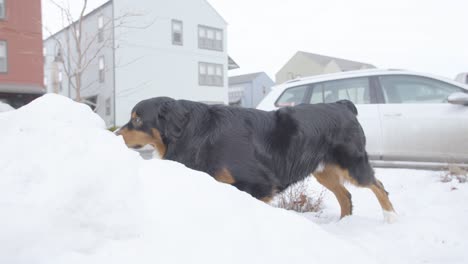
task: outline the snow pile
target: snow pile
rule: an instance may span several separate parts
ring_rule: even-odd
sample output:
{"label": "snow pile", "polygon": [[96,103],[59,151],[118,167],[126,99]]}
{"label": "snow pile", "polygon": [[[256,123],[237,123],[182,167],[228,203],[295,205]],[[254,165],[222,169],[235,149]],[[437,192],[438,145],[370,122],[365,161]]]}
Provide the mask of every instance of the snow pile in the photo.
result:
{"label": "snow pile", "polygon": [[8,104],[4,103],[0,101],[0,112],[4,112],[13,110],[15,109]]}
{"label": "snow pile", "polygon": [[18,110],[0,114],[0,210],[0,263],[227,263],[376,263],[374,253],[351,244],[325,231],[321,227],[294,213],[271,207],[228,185],[218,183],[206,174],[191,170],[178,163],[159,160],[146,161],[125,146],[121,137],[116,137],[105,129],[104,122],[86,106],[56,95],[46,95]]}

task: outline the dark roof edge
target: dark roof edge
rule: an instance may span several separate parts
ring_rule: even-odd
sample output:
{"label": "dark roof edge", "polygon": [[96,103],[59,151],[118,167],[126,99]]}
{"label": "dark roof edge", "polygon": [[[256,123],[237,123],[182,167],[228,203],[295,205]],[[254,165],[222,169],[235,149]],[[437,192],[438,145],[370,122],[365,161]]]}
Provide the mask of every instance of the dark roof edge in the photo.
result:
{"label": "dark roof edge", "polygon": [[4,83],[0,84],[0,93],[19,94],[45,94],[46,92],[45,88],[39,85],[27,84],[28,85],[16,84],[9,84]]}

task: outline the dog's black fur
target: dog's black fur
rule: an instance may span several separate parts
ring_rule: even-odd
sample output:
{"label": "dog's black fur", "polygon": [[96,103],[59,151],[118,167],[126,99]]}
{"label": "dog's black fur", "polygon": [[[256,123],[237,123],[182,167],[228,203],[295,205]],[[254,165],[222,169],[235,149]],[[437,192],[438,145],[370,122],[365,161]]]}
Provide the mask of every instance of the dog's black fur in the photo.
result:
{"label": "dog's black fur", "polygon": [[208,105],[201,103],[164,97],[159,97],[142,101],[135,106],[132,112],[133,118],[122,128],[128,131],[138,130],[152,136],[154,129],[158,131],[165,147],[164,159],[173,160],[184,164],[190,168],[205,172],[214,177],[222,170],[227,170],[233,178],[233,185],[259,199],[270,197],[275,193],[280,192],[292,184],[298,182],[325,165],[335,165],[348,171],[351,178],[361,186],[368,186],[376,182],[365,148],[365,135],[356,117],[357,111],[352,102],[344,100],[327,104],[304,104],[268,112],[259,110],[217,105]]}

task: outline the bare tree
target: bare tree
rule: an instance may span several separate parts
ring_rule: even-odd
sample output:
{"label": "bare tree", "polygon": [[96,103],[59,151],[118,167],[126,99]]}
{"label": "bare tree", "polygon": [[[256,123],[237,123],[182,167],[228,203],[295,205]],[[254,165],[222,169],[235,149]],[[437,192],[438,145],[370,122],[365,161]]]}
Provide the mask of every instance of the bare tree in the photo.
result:
{"label": "bare tree", "polygon": [[[120,27],[126,27],[130,17],[141,16],[140,14],[126,13],[117,17],[113,17],[102,22],[102,28],[94,32],[83,32],[83,25],[85,18],[88,5],[88,0],[83,0],[78,17],[75,19],[72,15],[72,11],[69,3],[62,2],[60,3],[55,0],[48,0],[61,11],[62,21],[66,33],[61,36],[51,34],[51,38],[57,43],[59,58],[55,59],[60,65],[63,70],[68,81],[69,89],[73,89],[75,92],[74,100],[80,102],[86,103],[94,108],[96,112],[98,107],[97,102],[91,101],[83,98],[83,91],[89,88],[100,79],[87,83],[83,83],[83,76],[90,65],[96,62],[103,50],[107,48],[114,49],[114,34],[108,33]],[[54,91],[58,90],[54,83]],[[57,64],[52,67],[57,70]],[[57,78],[57,72],[52,75]],[[147,28],[148,25],[140,28]]]}

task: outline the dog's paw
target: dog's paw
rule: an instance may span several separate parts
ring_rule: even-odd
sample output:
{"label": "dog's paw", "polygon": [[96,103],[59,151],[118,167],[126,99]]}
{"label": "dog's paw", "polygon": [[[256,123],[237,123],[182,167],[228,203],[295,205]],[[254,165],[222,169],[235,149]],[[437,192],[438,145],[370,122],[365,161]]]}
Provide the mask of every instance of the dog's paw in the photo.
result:
{"label": "dog's paw", "polygon": [[383,211],[384,221],[387,223],[391,224],[397,222],[398,218],[398,215],[393,211],[385,211],[385,210]]}

